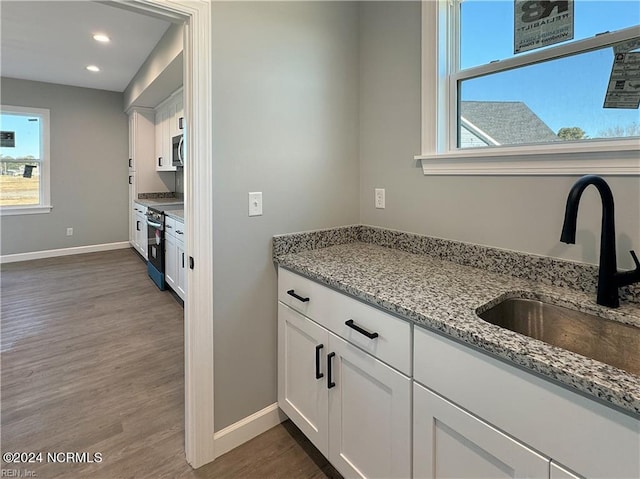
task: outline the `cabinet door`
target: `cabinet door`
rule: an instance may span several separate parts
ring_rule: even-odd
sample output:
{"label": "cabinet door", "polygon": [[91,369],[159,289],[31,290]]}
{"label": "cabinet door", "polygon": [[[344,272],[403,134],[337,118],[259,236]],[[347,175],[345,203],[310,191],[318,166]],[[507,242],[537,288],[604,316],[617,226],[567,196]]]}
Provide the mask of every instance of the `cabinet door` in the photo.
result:
{"label": "cabinet door", "polygon": [[330,334],[330,353],[336,354],[328,360],[327,369],[328,386],[335,384],[329,391],[329,460],[344,477],[371,478],[407,478],[411,476],[411,382],[409,378],[335,335]]}
{"label": "cabinet door", "polygon": [[128,118],[128,131],[129,137],[128,160],[128,164],[129,172],[135,171],[134,152],[134,140],[135,124],[134,126],[135,118],[135,112],[132,112]]}
{"label": "cabinet door", "polygon": [[163,159],[165,155],[163,137],[164,139],[164,127],[163,123],[166,118],[166,108],[161,108],[156,110],[155,117],[155,159],[156,163],[155,166],[157,170],[161,167]]}
{"label": "cabinet door", "polygon": [[549,460],[439,396],[414,382],[414,433],[413,448],[414,478],[442,478],[477,479],[484,478],[549,478]]}
{"label": "cabinet door", "polygon": [[156,148],[160,147],[159,151],[156,155],[156,171],[164,171],[172,169],[172,162],[171,139],[169,130],[170,116],[170,109],[166,106],[158,111],[160,117],[159,129],[156,125],[156,134],[159,134],[160,140],[156,139]]}
{"label": "cabinet door", "polygon": [[172,122],[171,131],[171,137],[176,136],[181,134],[184,132],[180,128],[180,119],[184,117],[183,97],[182,93],[176,94],[175,109],[175,115]]}
{"label": "cabinet door", "polygon": [[169,234],[165,234],[165,281],[175,292],[176,288],[178,271],[177,267],[178,263],[176,241],[174,236]]}
{"label": "cabinet door", "polygon": [[136,183],[135,172],[131,171],[128,176],[128,185],[129,207],[129,241],[132,246],[136,247],[137,242],[136,227],[136,213],[134,200],[137,198],[136,187]]}
{"label": "cabinet door", "polygon": [[136,227],[137,243],[138,249],[141,255],[146,259],[148,255],[148,235],[146,217],[144,210],[140,210],[136,218]]}
{"label": "cabinet door", "polygon": [[179,297],[184,301],[186,297],[186,261],[184,243],[184,224],[176,221],[176,255],[177,267],[176,288],[175,290]]}
{"label": "cabinet door", "polygon": [[328,392],[326,378],[326,361],[328,346],[328,333],[325,329],[279,302],[278,307],[278,404],[281,409],[300,429],[320,451],[323,455],[328,456],[328,409],[327,404]]}

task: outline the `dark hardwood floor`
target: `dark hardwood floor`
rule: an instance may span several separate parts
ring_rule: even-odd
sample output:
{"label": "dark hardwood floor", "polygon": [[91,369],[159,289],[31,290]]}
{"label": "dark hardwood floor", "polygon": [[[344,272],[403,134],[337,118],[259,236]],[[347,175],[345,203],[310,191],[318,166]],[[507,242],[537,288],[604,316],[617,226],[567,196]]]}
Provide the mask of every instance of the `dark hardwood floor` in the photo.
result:
{"label": "dark hardwood floor", "polygon": [[[3,470],[19,470],[23,478],[31,472],[38,478],[257,478],[323,478],[340,476],[289,420],[196,471],[191,469],[184,456],[183,310],[169,292],[159,291],[147,276],[144,264],[134,252],[128,249],[1,265],[0,274],[1,452],[43,452],[42,462],[27,464],[1,464]],[[101,462],[50,462],[46,453],[100,453]]]}

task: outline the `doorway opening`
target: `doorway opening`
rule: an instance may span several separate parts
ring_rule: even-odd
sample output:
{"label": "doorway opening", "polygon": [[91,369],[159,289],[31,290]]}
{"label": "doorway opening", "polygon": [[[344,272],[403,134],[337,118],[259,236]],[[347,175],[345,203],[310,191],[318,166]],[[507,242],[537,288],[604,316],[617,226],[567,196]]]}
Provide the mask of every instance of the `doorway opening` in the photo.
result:
{"label": "doorway opening", "polygon": [[212,299],[213,283],[212,186],[211,106],[211,67],[210,2],[206,0],[111,0],[109,4],[184,25],[183,56],[183,85],[185,120],[188,126],[185,135],[185,149],[188,160],[184,166],[184,192],[186,241],[185,246],[189,267],[186,274],[188,285],[184,311],[185,395],[185,452],[188,463],[195,469],[215,459],[214,449],[213,394],[213,303]]}

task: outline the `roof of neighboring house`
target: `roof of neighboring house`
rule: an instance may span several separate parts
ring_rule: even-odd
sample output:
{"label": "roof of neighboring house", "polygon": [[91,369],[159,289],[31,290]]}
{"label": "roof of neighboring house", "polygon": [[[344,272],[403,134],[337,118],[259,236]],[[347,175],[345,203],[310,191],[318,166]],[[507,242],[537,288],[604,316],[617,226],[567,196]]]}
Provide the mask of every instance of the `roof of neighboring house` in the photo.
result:
{"label": "roof of neighboring house", "polygon": [[461,101],[461,123],[477,135],[489,139],[488,144],[499,144],[503,145],[545,142],[558,140],[557,136],[524,102]]}

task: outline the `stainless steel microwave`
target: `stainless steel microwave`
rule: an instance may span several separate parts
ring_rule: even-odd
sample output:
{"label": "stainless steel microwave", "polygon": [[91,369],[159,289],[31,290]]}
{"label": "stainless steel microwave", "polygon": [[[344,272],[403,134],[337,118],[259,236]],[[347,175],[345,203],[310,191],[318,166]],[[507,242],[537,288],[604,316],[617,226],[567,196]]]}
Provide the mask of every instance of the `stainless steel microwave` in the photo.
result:
{"label": "stainless steel microwave", "polygon": [[172,141],[172,165],[177,167],[178,166],[184,166],[184,134],[173,136]]}

